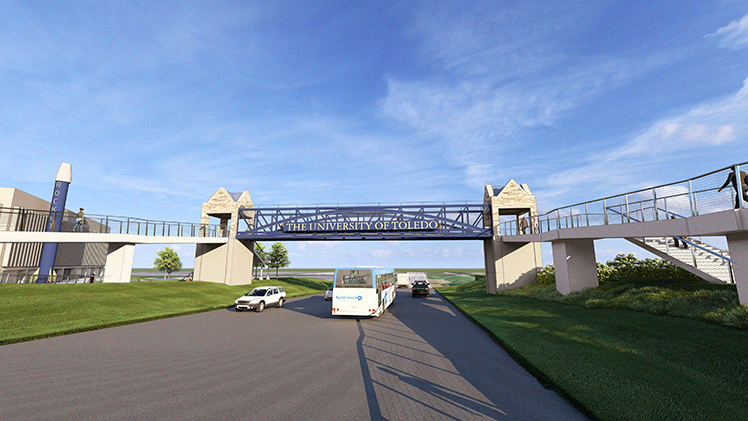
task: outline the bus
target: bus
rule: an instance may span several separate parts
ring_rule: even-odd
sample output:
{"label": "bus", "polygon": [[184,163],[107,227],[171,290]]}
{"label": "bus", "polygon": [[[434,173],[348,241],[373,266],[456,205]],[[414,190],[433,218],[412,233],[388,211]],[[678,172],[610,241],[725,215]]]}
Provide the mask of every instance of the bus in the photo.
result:
{"label": "bus", "polygon": [[357,267],[353,268],[340,268],[335,270],[333,282],[332,316],[370,316],[379,317],[395,300],[396,277],[393,269],[387,269],[379,267]]}

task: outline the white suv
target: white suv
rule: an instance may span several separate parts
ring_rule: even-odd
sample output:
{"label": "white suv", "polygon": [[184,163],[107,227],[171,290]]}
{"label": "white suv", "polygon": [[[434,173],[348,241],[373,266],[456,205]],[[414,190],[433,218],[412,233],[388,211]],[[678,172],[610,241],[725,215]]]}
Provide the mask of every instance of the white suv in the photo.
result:
{"label": "white suv", "polygon": [[279,308],[282,307],[286,298],[286,293],[283,287],[277,286],[268,286],[255,288],[236,300],[235,301],[235,310],[238,312],[245,310],[255,309],[257,312],[261,312],[269,305],[275,305]]}

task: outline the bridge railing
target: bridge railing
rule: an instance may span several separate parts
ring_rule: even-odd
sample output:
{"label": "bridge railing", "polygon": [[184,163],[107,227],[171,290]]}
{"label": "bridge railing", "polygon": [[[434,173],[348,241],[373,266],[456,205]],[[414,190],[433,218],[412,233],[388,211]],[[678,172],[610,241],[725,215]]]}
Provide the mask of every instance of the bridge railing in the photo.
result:
{"label": "bridge railing", "polygon": [[720,192],[718,191],[728,179],[729,174],[748,170],[748,163],[743,163],[728,167],[682,181],[639,190],[563,207],[555,209],[530,219],[529,227],[522,234],[518,229],[517,220],[505,221],[500,224],[501,235],[516,235],[546,232],[561,229],[662,220],[674,217],[689,217],[737,208],[741,205],[742,198],[737,195],[731,183]]}
{"label": "bridge railing", "polygon": [[[207,237],[226,237],[226,232],[218,225],[187,223],[183,222],[151,220],[131,217],[91,214],[85,214],[85,223],[78,225],[76,214],[71,212],[55,212],[51,214],[55,220],[61,216],[59,232],[109,233],[154,236]],[[45,231],[50,217],[50,211],[28,209],[16,207],[12,208],[0,207],[0,231],[25,231],[38,232]]]}
{"label": "bridge railing", "polygon": [[239,215],[247,231],[238,232],[237,238],[260,240],[314,240],[342,238],[347,239],[428,239],[433,238],[468,239],[491,238],[491,227],[484,227],[484,220],[489,214],[489,206],[482,204],[409,204],[391,205],[356,205],[334,206],[328,205],[282,206],[270,206],[259,208],[239,208]]}

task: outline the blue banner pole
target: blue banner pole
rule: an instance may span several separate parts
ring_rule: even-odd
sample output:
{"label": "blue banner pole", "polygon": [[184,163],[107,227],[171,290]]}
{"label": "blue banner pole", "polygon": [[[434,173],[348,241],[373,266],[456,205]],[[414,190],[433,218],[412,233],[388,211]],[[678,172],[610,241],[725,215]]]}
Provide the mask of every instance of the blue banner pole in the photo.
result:
{"label": "blue banner pole", "polygon": [[[72,178],[71,164],[66,163],[62,163],[58,171],[55,181],[55,185],[45,232],[60,232],[65,209],[65,205],[69,186]],[[43,243],[39,266],[39,271],[36,283],[46,283],[53,270],[58,246],[58,243]]]}

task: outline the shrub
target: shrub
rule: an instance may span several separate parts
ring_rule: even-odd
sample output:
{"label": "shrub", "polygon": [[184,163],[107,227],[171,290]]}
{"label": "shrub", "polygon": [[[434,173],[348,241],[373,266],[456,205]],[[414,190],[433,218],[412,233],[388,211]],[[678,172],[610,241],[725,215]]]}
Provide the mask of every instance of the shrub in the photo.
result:
{"label": "shrub", "polygon": [[[638,259],[635,255],[631,254],[626,255],[622,254],[618,254],[612,261],[609,261],[605,264],[597,262],[597,269],[598,279],[600,283],[624,279],[637,278],[680,279],[700,279],[695,275],[665,260],[648,258],[643,260]],[[555,284],[555,270],[553,265],[548,265],[538,271],[538,284]]]}
{"label": "shrub", "polygon": [[540,284],[555,284],[555,270],[553,265],[548,265],[538,271],[537,278],[537,282]]}

